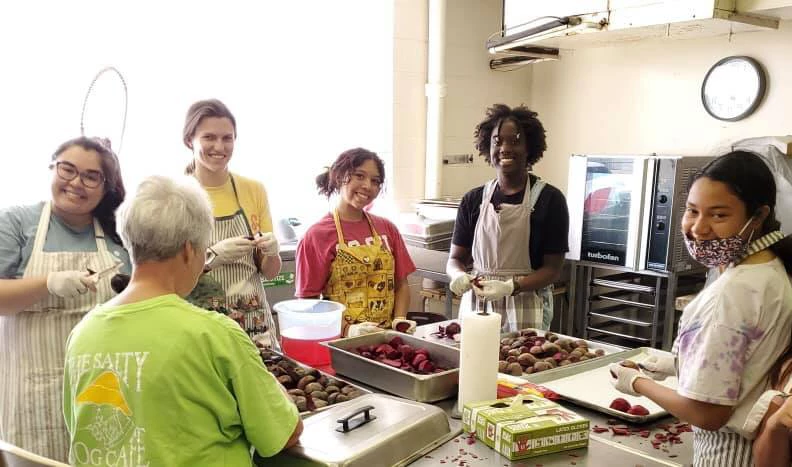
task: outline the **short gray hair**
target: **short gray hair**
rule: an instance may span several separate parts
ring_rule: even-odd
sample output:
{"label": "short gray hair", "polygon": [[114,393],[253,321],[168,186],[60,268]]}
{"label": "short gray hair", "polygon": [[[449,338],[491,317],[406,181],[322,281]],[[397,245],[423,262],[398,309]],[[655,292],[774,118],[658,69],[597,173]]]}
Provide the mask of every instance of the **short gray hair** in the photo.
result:
{"label": "short gray hair", "polygon": [[138,264],[150,261],[162,261],[176,256],[188,241],[197,251],[202,252],[209,246],[213,223],[212,209],[208,196],[193,177],[184,177],[177,180],[161,176],[149,176],[141,182],[133,196],[128,198],[120,207],[117,213],[118,230],[124,245],[128,250],[133,263]]}

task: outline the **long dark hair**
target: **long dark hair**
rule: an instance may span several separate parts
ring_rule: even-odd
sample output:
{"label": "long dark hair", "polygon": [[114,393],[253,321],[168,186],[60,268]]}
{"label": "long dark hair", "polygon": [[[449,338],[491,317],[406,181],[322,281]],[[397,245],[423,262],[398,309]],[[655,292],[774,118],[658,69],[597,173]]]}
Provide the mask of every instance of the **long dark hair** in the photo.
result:
{"label": "long dark hair", "polygon": [[116,228],[115,211],[125,198],[125,191],[118,158],[111,148],[109,140],[102,138],[94,138],[81,136],[62,143],[56,150],[52,156],[54,162],[60,155],[71,147],[78,146],[88,151],[95,151],[100,157],[100,162],[105,180],[104,187],[105,193],[102,199],[94,209],[92,214],[98,221],[107,236],[119,245],[123,244]]}
{"label": "long dark hair", "polygon": [[[757,215],[763,206],[769,207],[769,212],[760,229],[753,237],[757,238],[773,231],[780,230],[781,224],[775,217],[776,197],[776,184],[772,173],[761,157],[753,152],[745,151],[732,151],[715,159],[702,168],[692,179],[691,184],[700,178],[704,177],[723,183],[745,204],[747,215],[752,216]],[[788,274],[792,274],[792,235],[787,237],[768,248],[782,260]]]}
{"label": "long dark hair", "polygon": [[[781,224],[775,217],[776,195],[776,186],[772,173],[761,157],[753,152],[743,151],[734,151],[717,158],[708,164],[694,177],[692,181],[705,177],[726,184],[730,189],[746,206],[746,211],[749,216],[757,214],[762,206],[768,206],[770,210],[759,232],[753,237],[759,237],[776,230],[780,230]],[[792,364],[786,366],[787,362],[792,362],[792,345],[790,345],[772,367],[769,374],[771,386],[775,387],[792,374]],[[782,260],[788,274],[792,274],[792,236],[788,236],[779,242],[768,248]]]}
{"label": "long dark hair", "polygon": [[[224,103],[217,99],[208,99],[195,102],[189,108],[187,112],[183,129],[183,142],[187,148],[192,149],[192,140],[195,135],[196,129],[203,119],[207,117],[228,118],[232,125],[234,132],[234,138],[237,138],[237,129],[235,117]],[[195,172],[195,161],[194,159],[185,167],[185,174],[189,175]]]}
{"label": "long dark hair", "polygon": [[355,169],[368,160],[373,160],[380,174],[380,178],[384,186],[385,178],[384,164],[377,154],[364,148],[355,148],[347,150],[340,154],[332,165],[319,175],[315,179],[316,184],[319,194],[329,197],[340,190],[341,186],[348,182]]}

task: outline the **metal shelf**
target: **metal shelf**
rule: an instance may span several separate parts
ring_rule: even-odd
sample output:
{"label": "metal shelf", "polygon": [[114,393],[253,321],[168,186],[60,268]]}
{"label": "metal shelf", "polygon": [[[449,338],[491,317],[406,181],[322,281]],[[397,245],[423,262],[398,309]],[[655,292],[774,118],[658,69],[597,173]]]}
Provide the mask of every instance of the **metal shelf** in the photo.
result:
{"label": "metal shelf", "polygon": [[591,285],[612,288],[620,290],[633,291],[631,292],[650,294],[654,295],[656,291],[655,287],[641,285],[628,282],[622,282],[611,280],[598,278],[591,281]]}

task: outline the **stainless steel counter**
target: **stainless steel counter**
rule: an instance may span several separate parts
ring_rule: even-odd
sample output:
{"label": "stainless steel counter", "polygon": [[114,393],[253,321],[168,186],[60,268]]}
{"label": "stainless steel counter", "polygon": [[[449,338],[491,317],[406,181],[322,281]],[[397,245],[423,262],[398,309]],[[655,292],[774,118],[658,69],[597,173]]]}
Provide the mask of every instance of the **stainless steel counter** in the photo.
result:
{"label": "stainless steel counter", "polygon": [[[432,451],[409,465],[414,466],[455,466],[459,465],[474,466],[542,466],[546,467],[565,466],[615,467],[686,466],[692,465],[692,433],[681,433],[682,443],[673,445],[665,443],[658,449],[654,449],[650,441],[654,438],[655,433],[666,433],[659,426],[672,423],[674,418],[668,417],[653,423],[639,426],[651,430],[649,438],[643,438],[636,435],[626,436],[615,436],[608,432],[599,434],[590,432],[589,448],[568,451],[516,461],[509,461],[480,441],[464,433]],[[589,419],[592,427],[597,426],[608,427],[607,418],[603,415],[562,401],[562,405]],[[436,403],[450,414],[454,404],[454,399]],[[461,430],[461,420],[449,418],[452,430]]]}

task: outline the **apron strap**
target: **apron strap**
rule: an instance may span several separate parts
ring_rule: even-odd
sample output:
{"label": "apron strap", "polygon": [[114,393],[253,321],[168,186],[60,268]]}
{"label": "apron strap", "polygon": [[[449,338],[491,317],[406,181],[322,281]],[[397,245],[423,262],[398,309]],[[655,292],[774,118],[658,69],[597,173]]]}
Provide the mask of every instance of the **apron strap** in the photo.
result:
{"label": "apron strap", "polygon": [[234,179],[233,175],[229,171],[229,176],[232,188],[234,194],[235,200],[243,217],[245,221],[246,230],[248,231],[249,235],[254,235],[251,229],[251,225],[243,208],[240,201]]}
{"label": "apron strap", "polygon": [[771,232],[752,242],[743,254],[737,259],[733,263],[734,266],[738,265],[747,257],[766,249],[784,239],[784,234],[779,230]]}
{"label": "apron strap", "polygon": [[51,211],[51,201],[44,203],[37,228],[34,240],[33,249],[32,253],[43,251],[43,247],[45,243],[48,230]]}
{"label": "apron strap", "polygon": [[[337,234],[339,244],[345,245],[345,243],[342,229],[340,224],[340,220],[337,209],[333,209],[333,216]],[[377,245],[381,244],[381,239],[376,230],[373,224],[371,217],[364,210],[363,213],[368,223],[375,243]]]}
{"label": "apron strap", "polygon": [[529,206],[532,213],[533,212],[542,190],[546,186],[546,182],[542,179],[538,178],[536,183],[531,187],[530,194],[530,202]]}

